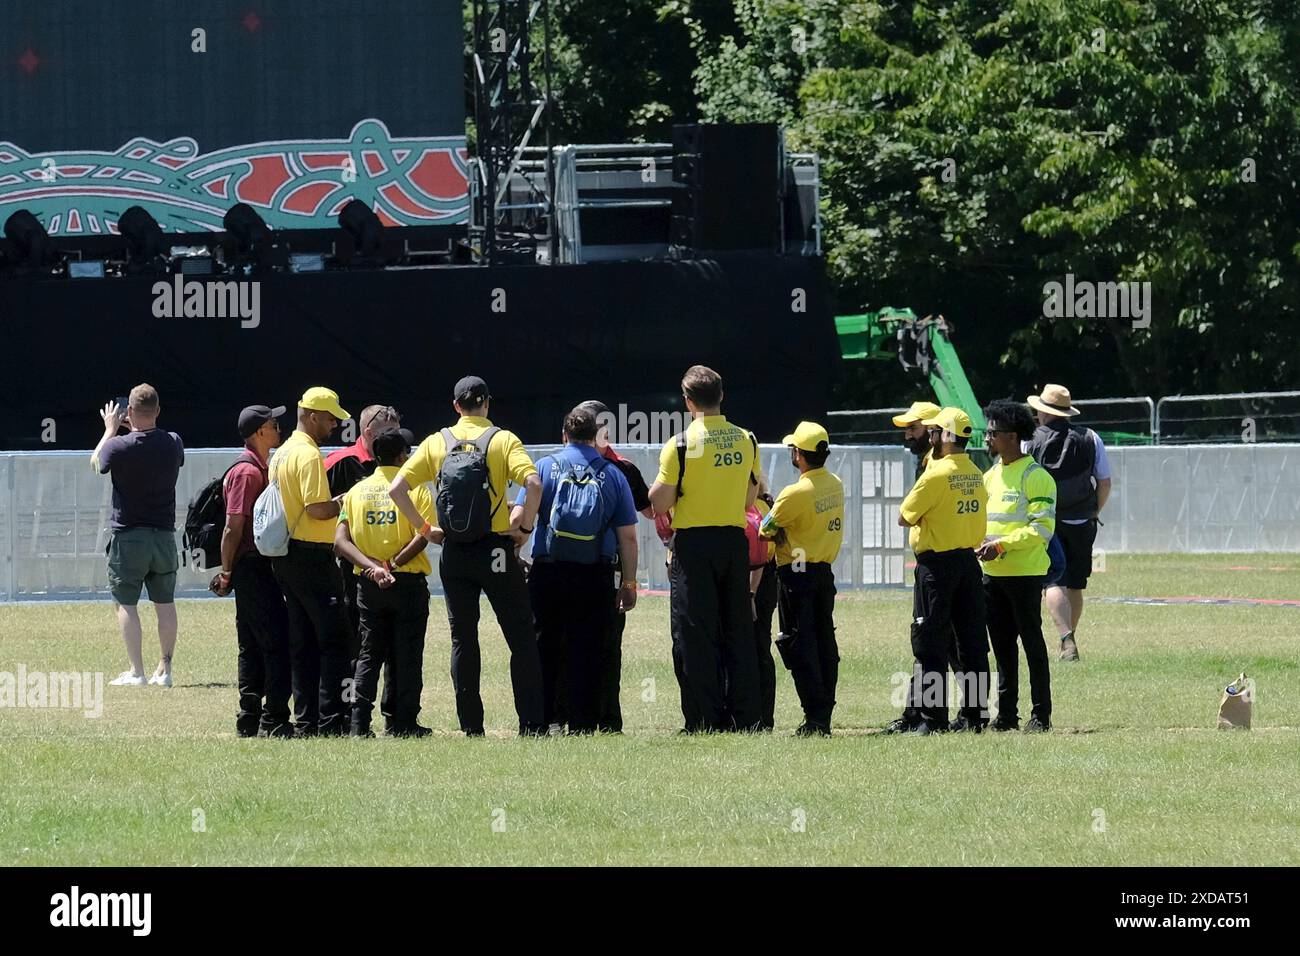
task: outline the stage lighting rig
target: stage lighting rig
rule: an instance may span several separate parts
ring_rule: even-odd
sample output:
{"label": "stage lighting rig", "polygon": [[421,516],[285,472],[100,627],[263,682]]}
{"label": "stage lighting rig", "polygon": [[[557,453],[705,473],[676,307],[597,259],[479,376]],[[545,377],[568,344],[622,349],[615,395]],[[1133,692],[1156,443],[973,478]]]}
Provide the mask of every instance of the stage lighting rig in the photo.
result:
{"label": "stage lighting rig", "polygon": [[21,271],[54,273],[60,269],[61,258],[53,241],[37,218],[28,210],[22,209],[13,213],[5,222],[4,235],[11,243],[15,252],[10,261]]}
{"label": "stage lighting rig", "polygon": [[227,263],[245,270],[264,270],[279,266],[287,266],[287,257],[276,243],[274,233],[256,211],[246,203],[236,203],[225,215],[223,221],[226,230],[233,241],[232,255],[226,257]]}
{"label": "stage lighting rig", "polygon": [[341,210],[338,219],[339,225],[352,239],[356,250],[349,264],[355,266],[382,267],[384,263],[382,251],[383,239],[383,224],[371,208],[363,202],[354,199]]}
{"label": "stage lighting rig", "polygon": [[140,206],[131,206],[120,216],[118,223],[119,233],[125,241],[127,249],[126,274],[164,273],[167,269],[167,245],[163,230],[151,214]]}

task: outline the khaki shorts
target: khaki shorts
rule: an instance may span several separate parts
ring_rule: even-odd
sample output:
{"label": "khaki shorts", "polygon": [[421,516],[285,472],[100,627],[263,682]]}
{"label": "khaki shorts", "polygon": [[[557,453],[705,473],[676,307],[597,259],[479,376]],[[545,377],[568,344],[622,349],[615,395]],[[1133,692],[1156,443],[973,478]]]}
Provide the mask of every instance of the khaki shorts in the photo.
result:
{"label": "khaki shorts", "polygon": [[138,527],[113,532],[108,548],[107,579],[114,600],[122,606],[136,606],[143,586],[147,591],[149,600],[156,604],[173,604],[179,557],[174,532],[148,527]]}

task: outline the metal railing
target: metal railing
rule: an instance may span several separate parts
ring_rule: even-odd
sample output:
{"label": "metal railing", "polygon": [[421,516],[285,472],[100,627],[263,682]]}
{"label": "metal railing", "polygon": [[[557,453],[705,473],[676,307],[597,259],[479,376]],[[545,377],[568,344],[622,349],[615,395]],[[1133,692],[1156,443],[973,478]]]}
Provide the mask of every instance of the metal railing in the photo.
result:
{"label": "metal railing", "polygon": [[[1153,429],[1159,444],[1180,444],[1239,438],[1244,442],[1293,441],[1300,437],[1300,406],[1293,411],[1277,413],[1268,409],[1260,410],[1257,406],[1285,399],[1300,399],[1300,391],[1279,391],[1167,396],[1157,401],[1153,414]],[[1244,403],[1230,414],[1203,414],[1177,421],[1195,424],[1204,424],[1216,422],[1233,422],[1233,426],[1224,431],[1211,424],[1198,435],[1167,435],[1169,419],[1166,407],[1196,403],[1227,403]],[[1258,419],[1270,417],[1295,420],[1292,425],[1275,434],[1259,435]]]}
{"label": "metal railing", "polygon": [[[1144,396],[1074,399],[1074,406],[1092,408],[1122,405],[1139,406],[1143,411],[1130,417],[1092,414],[1081,417],[1080,422],[1100,433],[1108,444],[1212,444],[1239,439],[1244,443],[1286,443],[1300,440],[1300,400],[1293,410],[1277,410],[1266,406],[1288,399],[1300,399],[1300,391],[1275,391],[1167,396],[1157,400]],[[896,440],[896,429],[887,420],[883,423],[869,419],[899,414],[904,408],[837,409],[826,414],[834,418],[868,418],[868,428],[835,428],[831,434],[847,440],[861,441],[877,438],[887,443]],[[1205,413],[1175,420],[1183,424],[1201,425],[1200,434],[1169,434],[1169,407],[1194,403],[1241,403],[1232,413]],[[1290,422],[1271,429],[1258,427],[1261,419],[1266,423]],[[1127,425],[1145,425],[1145,435],[1133,432]],[[1215,422],[1232,422],[1232,428],[1220,428]]]}

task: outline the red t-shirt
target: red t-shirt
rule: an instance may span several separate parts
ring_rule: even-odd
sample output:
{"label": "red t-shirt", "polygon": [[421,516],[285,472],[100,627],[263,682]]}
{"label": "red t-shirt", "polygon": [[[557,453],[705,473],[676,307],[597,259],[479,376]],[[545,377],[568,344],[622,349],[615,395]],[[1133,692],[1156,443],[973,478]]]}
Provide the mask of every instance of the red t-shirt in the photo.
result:
{"label": "red t-shirt", "polygon": [[235,561],[254,548],[252,515],[255,502],[268,483],[267,465],[250,449],[245,449],[239,460],[227,473],[223,487],[227,515],[243,515],[245,519],[241,540],[236,552]]}
{"label": "red t-shirt", "polygon": [[325,467],[327,471],[342,458],[349,457],[356,457],[362,462],[369,462],[372,458],[365,448],[362,440],[358,439],[354,444],[337,449],[329,454],[325,460]]}

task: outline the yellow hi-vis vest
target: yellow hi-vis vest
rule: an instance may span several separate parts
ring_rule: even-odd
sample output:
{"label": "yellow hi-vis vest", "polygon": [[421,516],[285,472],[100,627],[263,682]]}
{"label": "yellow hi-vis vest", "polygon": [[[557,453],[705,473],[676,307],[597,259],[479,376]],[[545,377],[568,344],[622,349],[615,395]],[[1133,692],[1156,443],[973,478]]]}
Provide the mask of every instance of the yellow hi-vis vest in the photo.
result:
{"label": "yellow hi-vis vest", "polygon": [[1037,576],[1046,574],[1050,563],[1047,547],[1055,528],[1056,485],[1051,475],[1027,454],[1010,465],[996,464],[984,475],[984,484],[988,495],[986,537],[998,542],[1006,551],[998,557],[982,563],[984,573],[990,576]]}

